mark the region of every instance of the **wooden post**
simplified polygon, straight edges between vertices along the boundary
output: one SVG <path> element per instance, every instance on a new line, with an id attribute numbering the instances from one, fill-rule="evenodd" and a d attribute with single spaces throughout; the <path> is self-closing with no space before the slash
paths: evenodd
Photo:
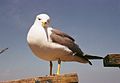
<path id="1" fill-rule="evenodd" d="M 0 82 L 1 83 L 78 83 L 78 77 L 76 73 L 72 73 L 70 74 L 57 75 L 51 76 L 37 77 L 33 78 L 23 79 L 10 81 L 4 82 Z"/>
<path id="2" fill-rule="evenodd" d="M 120 54 L 109 54 L 103 59 L 104 67 L 120 67 Z"/>

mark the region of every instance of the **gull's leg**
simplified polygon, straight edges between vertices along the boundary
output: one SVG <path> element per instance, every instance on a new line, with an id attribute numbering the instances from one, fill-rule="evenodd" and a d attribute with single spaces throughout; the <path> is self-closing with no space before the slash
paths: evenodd
<path id="1" fill-rule="evenodd" d="M 58 65 L 57 74 L 58 76 L 60 74 L 61 62 L 60 58 L 58 61 Z"/>
<path id="2" fill-rule="evenodd" d="M 50 61 L 50 75 L 52 75 L 52 65 L 53 67 L 52 61 Z"/>

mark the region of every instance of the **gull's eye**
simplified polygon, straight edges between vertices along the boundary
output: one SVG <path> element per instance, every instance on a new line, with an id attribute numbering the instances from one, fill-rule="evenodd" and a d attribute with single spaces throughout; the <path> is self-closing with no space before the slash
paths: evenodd
<path id="1" fill-rule="evenodd" d="M 48 23 L 50 23 L 50 20 L 47 20 Z"/>
<path id="2" fill-rule="evenodd" d="M 39 17 L 38 20 L 41 20 Z"/>

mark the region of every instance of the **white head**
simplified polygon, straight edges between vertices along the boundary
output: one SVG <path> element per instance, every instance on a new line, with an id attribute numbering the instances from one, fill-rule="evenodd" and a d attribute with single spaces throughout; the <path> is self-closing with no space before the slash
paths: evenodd
<path id="1" fill-rule="evenodd" d="M 46 28 L 49 27 L 50 23 L 50 17 L 46 14 L 39 14 L 38 16 L 37 14 L 36 21 L 42 25 L 42 27 Z"/>

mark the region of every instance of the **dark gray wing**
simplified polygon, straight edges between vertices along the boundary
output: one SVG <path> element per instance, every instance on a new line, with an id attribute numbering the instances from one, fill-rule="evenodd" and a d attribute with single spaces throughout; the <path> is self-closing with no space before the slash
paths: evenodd
<path id="1" fill-rule="evenodd" d="M 83 57 L 83 52 L 82 51 L 79 47 L 74 41 L 75 41 L 72 37 L 63 32 L 60 31 L 56 29 L 52 29 L 51 31 L 53 32 L 51 33 L 50 37 L 52 41 L 53 42 L 63 45 L 69 48 L 75 55 L 76 56 L 80 57 L 89 62 L 90 66 L 91 65 L 93 64 L 84 56 Z"/>
<path id="2" fill-rule="evenodd" d="M 74 39 L 70 36 L 65 33 L 60 31 L 56 29 L 52 29 L 51 32 L 52 32 L 50 36 L 50 37 L 52 41 L 53 42 L 63 45 L 69 48 L 75 55 L 76 56 L 80 57 L 89 62 L 90 66 L 91 65 L 93 64 L 84 56 L 83 57 L 83 52 L 82 51 L 77 44 L 76 44 Z"/>
<path id="3" fill-rule="evenodd" d="M 74 41 L 75 41 L 72 37 L 63 32 L 60 32 L 62 31 L 55 29 L 50 30 L 52 31 L 52 34 L 50 36 L 52 40 L 52 42 L 54 42 L 65 46 L 69 48 L 73 53 L 78 54 L 79 54 L 79 56 L 83 55 L 83 53 L 79 47 Z"/>
<path id="4" fill-rule="evenodd" d="M 73 38 L 65 33 L 59 30 L 55 29 L 52 30 L 53 33 L 62 37 L 66 37 L 73 41 L 75 41 L 74 38 Z"/>

